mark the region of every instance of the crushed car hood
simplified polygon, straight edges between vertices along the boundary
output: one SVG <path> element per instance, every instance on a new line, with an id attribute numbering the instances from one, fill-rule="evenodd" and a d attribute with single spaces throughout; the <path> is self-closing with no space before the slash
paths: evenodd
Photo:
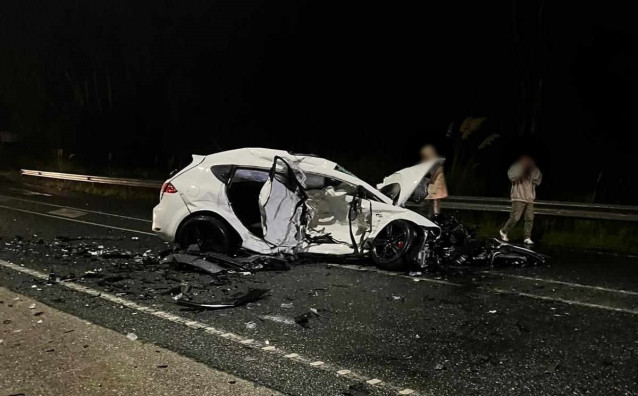
<path id="1" fill-rule="evenodd" d="M 429 161 L 400 170 L 384 178 L 383 182 L 377 185 L 377 189 L 390 197 L 396 206 L 404 206 L 406 202 L 410 199 L 418 203 L 422 201 L 427 195 L 427 188 L 430 182 L 431 176 L 445 160 L 441 158 Z"/>

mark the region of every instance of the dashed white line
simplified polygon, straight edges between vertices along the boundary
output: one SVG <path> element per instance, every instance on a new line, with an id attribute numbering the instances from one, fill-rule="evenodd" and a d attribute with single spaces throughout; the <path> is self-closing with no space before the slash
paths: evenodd
<path id="1" fill-rule="evenodd" d="M 405 389 L 385 382 L 375 378 L 370 378 L 354 372 L 337 367 L 332 364 L 321 361 L 311 360 L 295 353 L 288 352 L 267 343 L 244 337 L 213 327 L 201 322 L 188 319 L 125 299 L 105 292 L 72 282 L 58 282 L 57 285 L 120 305 L 133 310 L 141 312 L 194 329 L 203 329 L 206 333 L 226 339 L 246 347 L 258 348 L 271 354 L 285 358 L 294 358 L 302 364 L 306 364 L 310 367 L 345 376 L 357 382 L 366 382 L 372 385 L 398 394 Z M 33 269 L 2 260 L 0 260 L 0 266 L 43 280 L 48 281 L 49 275 Z M 248 345 L 247 340 L 253 340 Z"/>
<path id="2" fill-rule="evenodd" d="M 626 313 L 634 315 L 638 315 L 638 310 L 632 309 L 614 307 L 600 304 L 591 303 L 575 300 L 571 300 L 555 297 L 546 296 L 511 290 L 502 289 L 483 286 L 476 286 L 477 290 L 517 296 L 546 301 L 556 302 L 576 306 Z M 333 264 L 326 264 L 330 267 L 367 272 L 373 272 L 387 275 L 387 271 L 368 266 L 347 265 Z M 443 280 L 433 279 L 422 277 L 413 277 L 406 275 L 399 275 L 399 277 L 426 282 L 457 287 L 467 287 L 467 285 Z M 396 276 L 395 272 L 392 276 Z"/>
<path id="3" fill-rule="evenodd" d="M 63 217 L 22 209 L 15 208 L 3 205 L 0 205 L 0 207 L 5 209 L 15 211 L 37 215 L 67 221 L 89 225 L 112 229 L 129 232 L 132 232 L 145 235 L 156 236 L 154 233 L 137 230 L 107 225 L 102 224 L 98 223 L 90 222 L 69 218 Z"/>
<path id="4" fill-rule="evenodd" d="M 276 347 L 274 346 L 266 346 L 261 348 L 263 349 L 261 350 L 268 351 L 272 351 L 276 349 Z"/>
<path id="5" fill-rule="evenodd" d="M 481 271 L 480 273 L 495 275 L 517 279 L 554 284 L 556 284 L 578 288 L 583 288 L 600 291 L 610 292 L 629 295 L 638 296 L 638 292 L 625 290 L 621 289 L 615 289 L 592 285 L 583 284 L 542 278 L 526 276 L 511 274 L 495 271 Z"/>
<path id="6" fill-rule="evenodd" d="M 342 268 L 364 272 L 372 272 L 381 273 L 385 275 L 420 281 L 451 286 L 456 286 L 458 287 L 463 286 L 462 284 L 444 280 L 427 278 L 423 277 L 415 277 L 402 274 L 395 272 L 382 270 L 374 267 L 369 266 L 353 265 L 331 264 L 326 265 L 330 267 Z"/>

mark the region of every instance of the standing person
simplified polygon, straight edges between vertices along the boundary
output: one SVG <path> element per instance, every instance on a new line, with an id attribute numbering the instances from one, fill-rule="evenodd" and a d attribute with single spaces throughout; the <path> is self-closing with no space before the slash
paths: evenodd
<path id="1" fill-rule="evenodd" d="M 534 216 L 534 208 L 535 192 L 536 186 L 540 185 L 542 178 L 542 174 L 535 164 L 534 160 L 529 155 L 524 155 L 508 169 L 508 176 L 512 183 L 511 194 L 511 208 L 510 217 L 503 227 L 499 232 L 502 240 L 507 242 L 509 232 L 518 222 L 524 213 L 524 243 L 527 245 L 533 245 L 534 243 L 531 238 Z"/>
<path id="2" fill-rule="evenodd" d="M 430 183 L 428 186 L 428 193 L 426 197 L 431 206 L 431 214 L 437 217 L 440 213 L 441 199 L 448 197 L 448 192 L 443 169 L 441 165 L 435 172 L 431 179 Z M 420 150 L 421 162 L 424 162 L 439 158 L 439 154 L 433 145 L 426 145 Z"/>

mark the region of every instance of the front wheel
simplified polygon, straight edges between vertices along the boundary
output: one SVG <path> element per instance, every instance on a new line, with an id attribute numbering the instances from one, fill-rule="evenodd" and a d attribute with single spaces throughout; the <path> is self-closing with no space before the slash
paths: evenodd
<path id="1" fill-rule="evenodd" d="M 372 260 L 379 268 L 391 270 L 403 270 L 407 268 L 407 263 L 405 259 L 414 239 L 416 235 L 414 228 L 406 221 L 400 220 L 389 223 L 375 238 L 372 244 L 371 255 Z"/>

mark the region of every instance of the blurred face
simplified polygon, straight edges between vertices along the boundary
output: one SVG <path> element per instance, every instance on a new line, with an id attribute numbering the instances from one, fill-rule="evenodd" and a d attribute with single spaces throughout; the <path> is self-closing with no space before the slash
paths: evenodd
<path id="1" fill-rule="evenodd" d="M 421 161 L 423 162 L 434 159 L 438 157 L 438 154 L 433 146 L 429 145 L 424 147 L 423 147 L 420 153 L 421 155 Z"/>
<path id="2" fill-rule="evenodd" d="M 530 156 L 524 155 L 519 159 L 519 162 L 526 168 L 530 168 L 534 167 L 534 162 L 533 160 Z"/>

